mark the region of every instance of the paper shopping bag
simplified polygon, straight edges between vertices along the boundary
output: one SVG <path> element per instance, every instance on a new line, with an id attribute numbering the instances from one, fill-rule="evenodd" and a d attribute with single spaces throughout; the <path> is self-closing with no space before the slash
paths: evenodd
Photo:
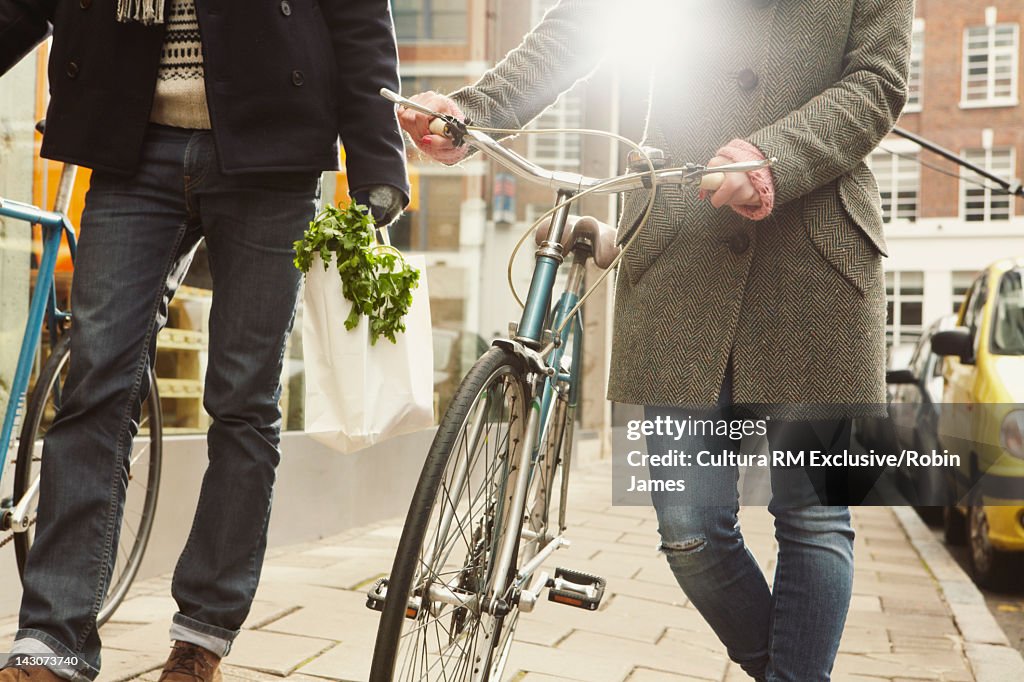
<path id="1" fill-rule="evenodd" d="M 371 345 L 368 324 L 365 315 L 353 330 L 346 330 L 344 322 L 353 304 L 344 297 L 337 270 L 332 266 L 325 271 L 319 256 L 310 268 L 305 281 L 302 336 L 305 370 L 305 430 L 310 436 L 337 451 L 347 453 L 376 444 L 393 437 L 433 426 L 433 349 L 425 260 L 424 256 L 405 256 L 406 263 L 420 271 L 419 284 L 413 291 L 413 301 L 405 318 L 406 331 L 396 335 L 397 344 L 383 337 Z"/>

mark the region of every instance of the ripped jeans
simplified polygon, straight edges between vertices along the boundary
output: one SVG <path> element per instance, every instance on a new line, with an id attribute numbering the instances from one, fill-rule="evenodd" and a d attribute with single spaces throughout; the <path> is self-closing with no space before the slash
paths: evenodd
<path id="1" fill-rule="evenodd" d="M 745 544 L 738 523 L 737 467 L 687 467 L 685 472 L 669 467 L 651 467 L 651 478 L 686 479 L 688 502 L 684 505 L 671 493 L 652 493 L 661 535 L 661 547 L 680 586 L 726 647 L 729 655 L 753 679 L 769 682 L 816 682 L 829 680 L 853 591 L 853 534 L 848 506 L 826 506 L 805 497 L 811 504 L 794 504 L 788 477 L 797 472 L 773 469 L 771 474 L 774 497 L 768 508 L 774 517 L 778 551 L 773 590 Z M 817 439 L 834 448 L 848 446 L 849 424 L 840 421 L 813 425 L 769 424 L 767 436 L 771 449 L 815 449 Z M 672 437 L 647 436 L 648 452 L 664 452 L 669 448 L 698 451 L 740 450 L 737 443 L 725 436 Z M 700 418 L 730 418 L 731 388 L 728 373 L 718 407 Z M 682 421 L 694 412 L 675 407 L 646 407 L 647 420 L 668 416 Z M 778 493 L 786 486 L 790 502 L 782 501 Z"/>

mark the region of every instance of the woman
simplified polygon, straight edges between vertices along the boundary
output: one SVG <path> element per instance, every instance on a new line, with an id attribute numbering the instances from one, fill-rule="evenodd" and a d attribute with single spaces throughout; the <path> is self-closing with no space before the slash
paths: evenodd
<path id="1" fill-rule="evenodd" d="M 712 3 L 664 3 L 648 24 L 679 31 L 670 53 L 655 60 L 645 144 L 665 150 L 676 162 L 708 160 L 709 165 L 767 157 L 778 158 L 770 170 L 731 175 L 709 200 L 673 187 L 661 191 L 654 215 L 622 262 L 618 275 L 609 399 L 646 406 L 648 418 L 705 414 L 727 418 L 739 404 L 773 417 L 767 433 L 771 449 L 842 449 L 849 441 L 849 419 L 884 404 L 885 293 L 881 259 L 885 254 L 879 193 L 864 159 L 893 127 L 905 102 L 914 0 L 839 0 L 823 3 L 771 0 L 729 0 Z M 804 469 L 773 469 L 773 504 L 779 552 L 773 591 L 745 547 L 738 529 L 735 468 L 689 470 L 686 486 L 694 491 L 686 504 L 655 494 L 663 550 L 678 582 L 727 647 L 730 656 L 755 680 L 829 680 L 849 605 L 853 571 L 850 514 L 832 476 L 807 488 Z M 596 65 L 610 41 L 596 28 L 613 5 L 629 5 L 603 0 L 561 0 L 523 42 L 476 83 L 447 97 L 429 92 L 412 98 L 425 106 L 495 128 L 521 128 Z M 428 131 L 429 117 L 402 109 L 399 121 L 422 151 L 445 163 L 457 163 L 466 152 Z M 667 442 L 651 437 L 648 450 L 731 448 L 731 441 L 711 437 Z M 626 198 L 621 225 L 630 226 L 648 203 L 647 194 L 639 191 Z M 621 42 L 639 45 L 667 41 L 621 36 Z M 652 474 L 676 479 L 671 469 Z"/>

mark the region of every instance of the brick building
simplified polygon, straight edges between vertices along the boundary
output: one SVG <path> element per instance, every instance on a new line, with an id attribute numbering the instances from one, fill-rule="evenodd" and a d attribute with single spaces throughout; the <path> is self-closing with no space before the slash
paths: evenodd
<path id="1" fill-rule="evenodd" d="M 989 188 L 993 184 L 894 135 L 885 141 L 871 158 L 882 195 L 891 257 L 885 260 L 890 297 L 889 337 L 896 345 L 914 341 L 934 319 L 955 310 L 978 270 L 1000 257 L 1024 254 L 1024 202 Z M 1007 179 L 1020 177 L 1021 148 L 1024 144 L 1024 110 L 1020 101 L 1021 41 L 1024 5 L 1014 0 L 918 0 L 910 99 L 900 125 Z"/>

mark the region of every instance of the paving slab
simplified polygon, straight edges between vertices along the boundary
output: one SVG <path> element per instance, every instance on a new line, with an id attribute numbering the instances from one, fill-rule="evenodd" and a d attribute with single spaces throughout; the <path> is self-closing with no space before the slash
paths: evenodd
<path id="1" fill-rule="evenodd" d="M 680 589 L 658 548 L 657 519 L 650 507 L 610 507 L 611 483 L 608 463 L 599 463 L 577 471 L 570 493 L 569 536 L 575 545 L 552 556 L 549 562 L 607 577 L 606 599 L 598 612 L 588 612 L 543 601 L 520 619 L 504 682 L 688 682 L 697 681 L 740 682 L 748 679 L 739 667 L 729 662 L 723 646 Z M 957 566 L 946 564 L 936 547 L 924 544 L 899 511 L 881 507 L 852 510 L 857 534 L 854 596 L 833 676 L 839 682 L 897 682 L 947 680 L 951 682 L 1018 682 L 1024 679 L 1019 656 L 1006 645 L 1006 637 L 982 611 L 984 603 Z M 379 615 L 365 608 L 365 585 L 389 571 L 401 531 L 401 519 L 393 519 L 269 553 L 255 604 L 223 668 L 226 682 L 267 682 L 285 679 L 295 682 L 366 682 Z M 130 597 L 103 631 L 104 665 L 99 681 L 134 679 L 154 682 L 169 651 L 168 627 L 176 606 L 169 596 L 169 575 L 134 584 Z M 741 509 L 740 520 L 748 545 L 771 581 L 776 549 L 772 517 L 763 506 Z M 10 645 L 16 626 L 15 618 L 0 620 L 0 650 Z"/>

